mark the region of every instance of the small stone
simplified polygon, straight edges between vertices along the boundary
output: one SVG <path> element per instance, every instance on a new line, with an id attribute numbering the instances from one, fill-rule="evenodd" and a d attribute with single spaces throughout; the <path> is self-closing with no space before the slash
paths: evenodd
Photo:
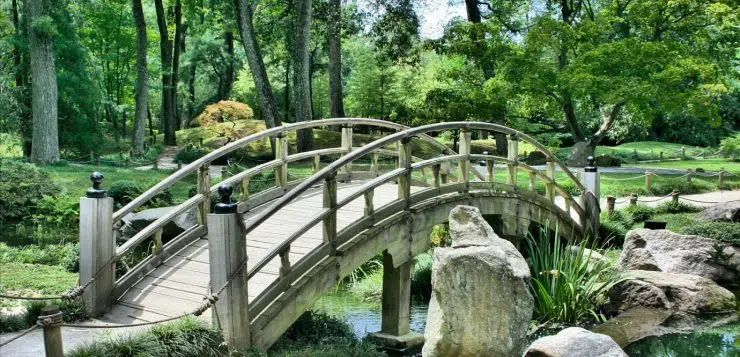
<path id="1" fill-rule="evenodd" d="M 579 327 L 571 327 L 560 331 L 557 335 L 543 337 L 533 342 L 524 354 L 524 357 L 629 357 L 612 338 L 606 335 L 591 332 Z"/>

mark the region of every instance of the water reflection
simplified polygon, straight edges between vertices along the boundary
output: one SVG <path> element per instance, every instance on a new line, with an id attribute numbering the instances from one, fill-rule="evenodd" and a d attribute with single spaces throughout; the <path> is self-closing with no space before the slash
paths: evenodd
<path id="1" fill-rule="evenodd" d="M 330 315 L 338 317 L 348 322 L 352 327 L 355 333 L 359 338 L 363 338 L 369 333 L 379 331 L 381 326 L 381 305 L 380 301 L 365 301 L 356 298 L 348 294 L 337 293 L 321 297 L 314 306 L 314 310 L 326 313 Z M 425 304 L 413 302 L 410 310 L 411 330 L 423 334 L 426 322 L 427 312 L 428 306 Z"/>

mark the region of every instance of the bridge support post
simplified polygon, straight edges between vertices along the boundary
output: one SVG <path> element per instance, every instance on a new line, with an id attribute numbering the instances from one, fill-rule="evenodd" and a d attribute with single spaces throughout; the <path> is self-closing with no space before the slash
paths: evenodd
<path id="1" fill-rule="evenodd" d="M 246 265 L 242 266 L 247 257 L 246 248 L 246 241 L 239 221 L 240 217 L 236 212 L 237 204 L 230 202 L 233 189 L 230 185 L 223 185 L 217 190 L 221 196 L 221 202 L 215 205 L 214 213 L 207 215 L 210 268 L 210 283 L 214 293 L 223 286 L 228 283 L 211 310 L 213 324 L 221 329 L 228 344 L 238 349 L 245 349 L 250 347 L 250 323 L 248 307 L 248 290 Z"/>
<path id="2" fill-rule="evenodd" d="M 100 173 L 95 171 L 90 177 L 93 183 L 93 187 L 87 190 L 86 197 L 80 198 L 79 235 L 80 245 L 79 272 L 80 284 L 83 285 L 92 280 L 90 284 L 84 291 L 82 296 L 88 315 L 93 316 L 99 316 L 108 311 L 111 303 L 111 295 L 114 284 L 114 275 L 115 269 L 113 259 L 116 247 L 113 232 L 113 212 L 114 202 L 113 198 L 106 197 L 106 191 L 100 188 L 104 176 Z"/>
<path id="3" fill-rule="evenodd" d="M 582 180 L 586 191 L 582 193 L 581 198 L 582 207 L 584 208 L 584 214 L 580 217 L 582 226 L 584 230 L 584 234 L 594 239 L 598 231 L 600 224 L 600 214 L 601 210 L 599 201 L 600 197 L 600 175 L 595 164 L 595 160 L 591 155 L 587 159 L 587 166 L 584 168 Z"/>
<path id="4" fill-rule="evenodd" d="M 368 335 L 372 340 L 385 349 L 401 352 L 412 352 L 422 346 L 424 341 L 423 335 L 410 331 L 410 324 L 411 272 L 413 259 L 395 268 L 392 255 L 386 251 L 383 254 L 383 265 L 384 269 L 383 276 L 382 311 L 381 331 Z"/>

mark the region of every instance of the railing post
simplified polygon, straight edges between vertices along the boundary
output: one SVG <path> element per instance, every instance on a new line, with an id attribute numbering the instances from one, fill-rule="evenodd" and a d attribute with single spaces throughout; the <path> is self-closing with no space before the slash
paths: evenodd
<path id="1" fill-rule="evenodd" d="M 291 264 L 289 256 L 290 256 L 290 248 L 289 244 L 286 248 L 282 249 L 279 253 L 281 264 L 279 271 L 279 277 L 283 280 L 291 270 Z"/>
<path id="2" fill-rule="evenodd" d="M 177 165 L 177 169 L 180 170 L 182 169 L 183 164 L 182 160 L 178 160 Z"/>
<path id="3" fill-rule="evenodd" d="M 677 205 L 679 202 L 679 191 L 675 190 L 674 189 L 671 193 L 672 202 Z"/>
<path id="4" fill-rule="evenodd" d="M 548 158 L 546 164 L 546 175 L 552 182 L 546 182 L 545 186 L 546 190 L 546 196 L 550 202 L 554 202 L 555 196 L 554 184 L 553 183 L 555 180 L 555 163 L 552 158 Z"/>
<path id="5" fill-rule="evenodd" d="M 648 193 L 651 189 L 652 183 L 652 171 L 650 170 L 646 170 L 645 173 L 645 188 Z"/>
<path id="6" fill-rule="evenodd" d="M 469 156 L 471 153 L 471 132 L 465 128 L 461 128 L 460 131 L 459 152 L 458 153 L 465 156 L 459 160 L 459 166 L 460 174 L 458 182 L 468 183 L 469 179 L 470 161 Z"/>
<path id="7" fill-rule="evenodd" d="M 511 161 L 508 165 L 508 171 L 507 184 L 512 185 L 516 188 L 517 180 L 517 169 L 518 147 L 518 137 L 515 135 L 508 135 L 508 160 Z"/>
<path id="8" fill-rule="evenodd" d="M 612 216 L 615 210 L 616 198 L 617 197 L 610 195 L 606 197 L 607 207 L 607 211 L 608 215 Z"/>
<path id="9" fill-rule="evenodd" d="M 684 146 L 682 146 L 681 151 L 681 159 L 684 160 L 686 159 L 686 147 Z"/>
<path id="10" fill-rule="evenodd" d="M 492 183 L 495 182 L 494 169 L 494 161 L 491 159 L 487 159 L 485 163 L 486 164 L 486 168 L 487 176 L 488 181 Z"/>
<path id="11" fill-rule="evenodd" d="M 207 217 L 210 211 L 210 175 L 209 164 L 204 164 L 198 169 L 197 192 L 200 194 L 204 195 L 205 197 L 204 201 L 198 204 L 198 223 L 202 225 L 207 225 Z"/>
<path id="12" fill-rule="evenodd" d="M 221 168 L 221 180 L 224 181 L 229 178 L 228 168 L 225 166 Z"/>
<path id="13" fill-rule="evenodd" d="M 432 167 L 433 182 L 433 186 L 436 188 L 440 187 L 440 177 L 441 165 L 439 164 L 434 164 Z"/>
<path id="14" fill-rule="evenodd" d="M 446 161 L 441 163 L 441 171 L 440 176 L 442 183 L 442 184 L 446 184 L 449 182 L 449 178 L 451 170 L 451 165 L 449 161 Z"/>
<path id="15" fill-rule="evenodd" d="M 62 314 L 58 306 L 51 305 L 42 308 L 37 320 L 39 324 L 43 326 L 43 335 L 45 355 L 47 357 L 64 357 L 63 346 L 63 342 L 61 329 L 62 319 Z"/>
<path id="16" fill-rule="evenodd" d="M 718 189 L 722 189 L 723 186 L 724 188 L 724 180 L 725 170 L 722 166 L 718 172 L 718 176 L 717 187 Z"/>
<path id="17" fill-rule="evenodd" d="M 215 303 L 215 307 L 212 311 L 212 318 L 214 326 L 219 326 L 222 330 L 227 343 L 237 349 L 246 349 L 250 347 L 250 322 L 248 306 L 248 297 L 247 270 L 244 263 L 247 258 L 247 248 L 244 233 L 238 220 L 242 219 L 237 213 L 237 204 L 230 202 L 233 189 L 231 185 L 221 185 L 217 191 L 221 197 L 221 202 L 215 205 L 214 213 L 208 215 L 208 233 L 210 278 L 211 289 L 216 290 L 227 284 Z"/>
<path id="18" fill-rule="evenodd" d="M 342 125 L 341 134 L 341 147 L 345 152 L 343 156 L 348 154 L 352 151 L 353 143 L 353 129 L 351 124 Z M 344 172 L 348 174 L 347 176 L 346 182 L 351 182 L 352 170 L 352 163 L 350 162 L 344 166 Z"/>
<path id="19" fill-rule="evenodd" d="M 535 173 L 530 171 L 529 174 L 529 190 L 534 192 L 535 190 L 535 181 L 536 175 Z"/>
<path id="20" fill-rule="evenodd" d="M 320 171 L 320 157 L 319 155 L 315 155 L 313 158 L 312 168 L 313 174 L 318 173 L 316 172 Z"/>
<path id="21" fill-rule="evenodd" d="M 600 174 L 596 166 L 594 157 L 590 155 L 587 159 L 587 165 L 584 169 L 583 174 L 583 183 L 585 190 L 581 196 L 581 205 L 585 214 L 581 218 L 581 222 L 584 229 L 584 233 L 594 238 L 598 231 L 600 224 Z"/>
<path id="22" fill-rule="evenodd" d="M 369 216 L 373 214 L 374 212 L 374 189 L 371 189 L 363 193 L 365 202 L 364 211 L 364 216 Z"/>
<path id="23" fill-rule="evenodd" d="M 241 193 L 240 197 L 240 201 L 244 202 L 248 200 L 250 195 L 249 189 L 250 177 L 247 177 L 242 180 L 242 182 L 240 186 Z"/>
<path id="24" fill-rule="evenodd" d="M 331 173 L 325 178 L 323 190 L 323 208 L 332 210 L 323 221 L 323 242 L 329 245 L 330 251 L 330 255 L 335 255 L 337 246 L 336 238 L 337 236 L 337 217 L 336 213 L 337 203 L 337 190 L 336 173 Z"/>
<path id="25" fill-rule="evenodd" d="M 109 310 L 111 302 L 111 295 L 114 284 L 115 265 L 114 260 L 116 246 L 113 231 L 113 214 L 114 200 L 106 196 L 106 191 L 100 188 L 104 177 L 101 173 L 95 172 L 90 177 L 93 183 L 93 187 L 88 189 L 85 197 L 81 198 L 80 203 L 79 232 L 80 247 L 79 270 L 80 284 L 83 285 L 92 280 L 91 284 L 85 289 L 82 296 L 88 315 L 93 316 L 101 315 Z"/>
<path id="26" fill-rule="evenodd" d="M 690 169 L 689 168 L 686 177 L 687 175 L 687 183 L 691 184 L 692 180 L 693 171 Z"/>
<path id="27" fill-rule="evenodd" d="M 380 172 L 379 171 L 378 160 L 379 154 L 375 152 L 371 154 L 371 160 L 370 171 L 376 173 Z"/>
<path id="28" fill-rule="evenodd" d="M 406 208 L 408 208 L 410 204 L 410 197 L 411 175 L 412 154 L 410 142 L 412 138 L 408 137 L 402 139 L 399 155 L 399 168 L 407 169 L 404 175 L 399 176 L 398 183 L 398 199 L 406 199 Z"/>
<path id="29" fill-rule="evenodd" d="M 276 135 L 275 148 L 276 146 L 275 155 L 275 159 L 283 162 L 274 169 L 275 174 L 276 186 L 283 188 L 287 186 L 288 178 L 288 169 L 286 160 L 288 155 L 288 140 L 287 136 L 283 134 Z"/>
<path id="30" fill-rule="evenodd" d="M 637 204 L 638 199 L 638 195 L 636 193 L 632 193 L 629 198 L 629 202 L 630 206 L 636 206 Z"/>

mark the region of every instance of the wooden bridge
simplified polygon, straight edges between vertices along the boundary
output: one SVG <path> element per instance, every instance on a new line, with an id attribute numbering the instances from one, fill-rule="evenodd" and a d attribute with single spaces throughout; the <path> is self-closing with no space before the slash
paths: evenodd
<path id="1" fill-rule="evenodd" d="M 112 199 L 106 198 L 100 186 L 101 177 L 93 176 L 94 186 L 80 203 L 80 282 L 93 281 L 83 294 L 89 313 L 115 325 L 156 321 L 210 308 L 214 323 L 223 330 L 228 342 L 237 347 L 269 347 L 313 303 L 359 266 L 378 254 L 384 254 L 383 321 L 378 338 L 398 348 L 419 339 L 409 332 L 410 273 L 414 256 L 429 249 L 432 226 L 446 222 L 450 209 L 459 204 L 478 206 L 484 215 L 494 215 L 500 224 L 497 228 L 504 236 L 525 236 L 531 224 L 557 224 L 564 237 L 578 239 L 598 229 L 598 177 L 594 167 L 583 174 L 589 190 L 555 156 L 529 136 L 504 126 L 474 122 L 451 122 L 411 128 L 380 120 L 339 118 L 293 124 L 270 129 L 240 139 L 180 169 L 114 213 Z M 197 193 L 120 245 L 115 244 L 114 224 L 164 190 L 190 175 L 197 175 Z M 210 163 L 250 144 L 274 139 L 275 159 L 230 176 L 218 184 L 212 186 L 208 168 Z M 341 127 L 341 146 L 296 154 L 289 151 L 288 139 L 299 129 Z M 472 131 L 507 133 L 508 157 L 471 153 Z M 163 226 L 188 210 L 197 210 L 198 224 L 168 242 L 162 242 Z M 543 173 L 517 160 L 518 142 L 526 141 L 547 156 L 547 169 Z M 262 172 L 275 172 L 275 186 L 257 193 L 248 192 L 250 178 Z M 446 130 L 459 131 L 459 152 L 455 152 L 426 134 Z M 360 129 L 389 132 L 384 137 L 360 147 L 353 147 L 353 131 Z M 134 252 L 146 251 L 148 256 L 116 279 L 116 263 Z M 304 161 L 312 162 L 313 175 L 289 182 L 288 165 Z M 557 165 L 581 194 L 576 198 L 554 180 Z M 215 191 L 223 197 L 212 214 L 210 198 Z M 413 149 L 424 146 L 428 157 L 416 157 Z M 383 169 L 384 156 L 393 158 L 391 168 Z M 503 170 L 505 179 L 496 181 L 496 172 Z M 335 160 L 323 166 L 321 157 Z"/>

